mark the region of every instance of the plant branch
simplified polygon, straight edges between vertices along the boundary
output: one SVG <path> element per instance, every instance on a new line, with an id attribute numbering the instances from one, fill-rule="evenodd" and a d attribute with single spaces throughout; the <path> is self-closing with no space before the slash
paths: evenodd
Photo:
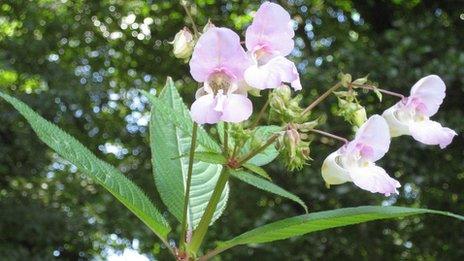
<path id="1" fill-rule="evenodd" d="M 309 112 L 320 103 L 325 99 L 333 92 L 342 86 L 341 82 L 338 82 L 338 83 L 334 85 L 325 92 L 310 104 L 302 113 L 303 116 Z"/>
<path id="2" fill-rule="evenodd" d="M 202 243 L 208 229 L 209 224 L 210 224 L 214 213 L 221 196 L 222 192 L 224 189 L 229 177 L 229 173 L 228 168 L 224 166 L 222 170 L 213 192 L 204 213 L 196 230 L 194 231 L 191 243 L 188 247 L 189 251 L 194 254 L 197 253 Z"/>
<path id="3" fill-rule="evenodd" d="M 181 230 L 180 241 L 179 243 L 181 248 L 185 245 L 186 241 L 186 235 L 188 227 L 187 221 L 188 211 L 189 198 L 190 194 L 191 180 L 193 169 L 193 164 L 196 145 L 196 142 L 198 125 L 196 122 L 193 125 L 192 132 L 192 136 L 190 149 L 188 169 L 186 185 L 185 190 L 184 200 L 183 213 L 182 226 Z"/>
<path id="4" fill-rule="evenodd" d="M 401 98 L 402 99 L 406 98 L 405 97 L 404 95 L 394 92 L 383 89 L 381 89 L 371 85 L 357 85 L 353 84 L 353 86 L 360 87 L 360 88 L 372 91 L 377 90 L 380 92 L 385 93 L 385 94 Z"/>
<path id="5" fill-rule="evenodd" d="M 266 102 L 261 109 L 258 114 L 257 117 L 250 127 L 250 129 L 254 129 L 259 123 L 259 122 L 263 116 L 270 103 L 270 96 L 268 93 Z"/>
<path id="6" fill-rule="evenodd" d="M 345 144 L 348 143 L 348 140 L 344 138 L 327 132 L 315 129 L 311 129 L 310 131 L 316 133 L 329 137 L 334 139 L 339 140 L 345 143 Z"/>
<path id="7" fill-rule="evenodd" d="M 192 26 L 194 33 L 195 37 L 198 39 L 200 35 L 199 31 L 193 18 L 191 15 L 190 10 L 187 8 L 186 1 L 181 1 L 181 4 L 185 11 L 192 24 Z"/>
<path id="8" fill-rule="evenodd" d="M 275 142 L 275 141 L 280 135 L 279 133 L 275 133 L 267 140 L 265 144 L 258 148 L 254 150 L 253 150 L 249 153 L 242 159 L 238 162 L 238 164 L 239 166 L 246 162 L 261 152 L 273 143 Z"/>

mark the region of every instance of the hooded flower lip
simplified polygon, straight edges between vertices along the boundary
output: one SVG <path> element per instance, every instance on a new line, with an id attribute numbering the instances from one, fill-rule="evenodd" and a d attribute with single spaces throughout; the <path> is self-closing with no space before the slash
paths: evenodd
<path id="1" fill-rule="evenodd" d="M 250 60 L 240 44 L 239 36 L 230 29 L 217 27 L 213 27 L 206 31 L 200 38 L 194 49 L 190 63 L 190 71 L 193 78 L 198 82 L 204 83 L 203 87 L 198 90 L 196 94 L 196 100 L 192 105 L 191 110 L 191 114 L 194 121 L 200 124 L 208 123 L 211 124 L 219 121 L 236 122 L 240 122 L 249 118 L 252 112 L 252 103 L 244 94 L 243 87 L 243 78 L 244 72 L 251 64 Z"/>
<path id="2" fill-rule="evenodd" d="M 435 75 L 429 75 L 419 80 L 411 89 L 410 96 L 399 102 L 385 111 L 382 116 L 386 119 L 389 126 L 392 138 L 403 135 L 411 135 L 415 140 L 428 145 L 438 145 L 443 149 L 449 145 L 457 134 L 454 130 L 442 126 L 440 123 L 430 120 L 430 117 L 436 114 L 445 96 L 445 92 L 446 88 L 445 84 L 439 76 Z"/>
<path id="3" fill-rule="evenodd" d="M 277 53 L 283 56 L 290 54 L 294 47 L 294 40 L 293 42 L 294 32 L 291 23 L 291 19 L 289 13 L 276 3 L 264 2 L 257 11 L 253 20 L 253 23 L 246 29 L 246 46 L 249 51 L 257 52 L 259 49 L 269 53 Z"/>
<path id="4" fill-rule="evenodd" d="M 302 90 L 298 72 L 294 63 L 284 57 L 290 54 L 294 47 L 294 33 L 289 13 L 283 9 L 280 5 L 268 2 L 264 2 L 260 7 L 256 13 L 252 23 L 246 30 L 246 39 L 245 44 L 254 63 L 245 73 L 245 80 L 251 86 L 258 89 L 276 88 L 284 82 L 289 83 L 296 90 Z"/>
<path id="5" fill-rule="evenodd" d="M 347 182 L 352 182 L 359 187 L 373 193 L 381 193 L 387 196 L 391 194 L 399 194 L 397 189 L 401 186 L 399 182 L 388 175 L 384 169 L 376 165 L 375 162 L 384 156 L 389 149 L 390 141 L 390 137 L 386 121 L 380 115 L 373 115 L 359 128 L 353 141 L 349 142 L 339 149 L 328 156 L 325 160 L 322 167 L 322 174 L 323 178 L 328 185 L 335 185 Z"/>

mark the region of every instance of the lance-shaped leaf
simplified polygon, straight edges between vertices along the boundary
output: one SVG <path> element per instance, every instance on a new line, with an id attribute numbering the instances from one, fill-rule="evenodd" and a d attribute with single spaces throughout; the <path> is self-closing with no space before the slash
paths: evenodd
<path id="1" fill-rule="evenodd" d="M 396 218 L 422 214 L 438 214 L 453 217 L 464 221 L 464 217 L 462 216 L 447 212 L 425 209 L 401 207 L 389 206 L 384 207 L 380 206 L 361 206 L 363 207 L 346 208 L 334 210 L 318 212 L 308 214 L 285 219 L 262 226 L 245 233 L 228 241 L 219 243 L 217 249 L 213 252 L 218 253 L 237 245 L 261 243 L 271 242 L 322 230 L 356 224 L 375 220 Z"/>
<path id="2" fill-rule="evenodd" d="M 243 166 L 243 167 L 260 176 L 270 181 L 272 181 L 271 177 L 268 174 L 264 169 L 256 165 L 249 163 L 245 163 L 241 165 Z"/>
<path id="3" fill-rule="evenodd" d="M 109 164 L 99 159 L 80 143 L 78 141 L 55 125 L 46 120 L 35 112 L 25 104 L 15 98 L 0 92 L 0 96 L 9 103 L 22 115 L 23 115 L 41 140 L 59 154 L 59 155 L 73 164 L 81 171 L 104 187 L 139 218 L 158 236 L 166 243 L 170 228 L 168 224 L 161 214 L 141 189 L 126 177 L 117 169 Z"/>
<path id="4" fill-rule="evenodd" d="M 247 172 L 238 170 L 230 172 L 232 176 L 242 181 L 260 189 L 289 199 L 297 203 L 303 207 L 306 213 L 308 211 L 307 207 L 303 201 L 297 196 L 291 193 L 277 185 L 267 180 Z"/>
<path id="5" fill-rule="evenodd" d="M 187 175 L 193 123 L 188 110 L 177 91 L 172 80 L 168 78 L 166 85 L 158 98 L 146 93 L 152 103 L 150 126 L 150 137 L 154 177 L 157 188 L 163 201 L 168 207 L 169 211 L 182 223 L 185 187 Z M 222 169 L 222 165 L 203 162 L 198 159 L 194 161 L 189 200 L 188 213 L 188 228 L 196 228 L 206 208 Z M 198 126 L 198 144 L 196 151 L 206 153 L 198 155 L 201 157 L 208 153 L 206 148 L 220 151 L 219 147 L 209 136 L 203 128 Z M 229 190 L 228 184 L 224 190 L 213 217 L 213 222 L 221 215 L 226 206 Z"/>

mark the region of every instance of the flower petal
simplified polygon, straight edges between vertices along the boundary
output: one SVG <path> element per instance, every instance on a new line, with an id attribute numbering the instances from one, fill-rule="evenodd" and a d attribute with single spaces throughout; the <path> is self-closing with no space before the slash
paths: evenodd
<path id="1" fill-rule="evenodd" d="M 257 11 L 251 25 L 246 29 L 246 46 L 249 51 L 254 51 L 258 48 L 264 48 L 268 51 L 273 52 L 278 52 L 284 56 L 290 54 L 294 47 L 294 42 L 292 38 L 294 37 L 294 31 L 291 22 L 290 14 L 278 4 L 268 2 L 264 2 Z"/>
<path id="2" fill-rule="evenodd" d="M 420 79 L 411 89 L 410 98 L 418 98 L 425 106 L 425 114 L 430 117 L 436 113 L 441 105 L 446 94 L 445 93 L 446 87 L 444 82 L 439 76 L 435 75 L 430 75 Z"/>
<path id="3" fill-rule="evenodd" d="M 336 151 L 332 153 L 324 160 L 321 170 L 322 176 L 327 185 L 336 185 L 351 181 L 351 177 L 350 176 L 349 171 L 342 167 L 337 161 L 341 155 L 339 152 L 340 151 Z"/>
<path id="4" fill-rule="evenodd" d="M 377 166 L 372 164 L 367 167 L 363 167 L 351 169 L 350 173 L 353 183 L 357 186 L 365 190 L 369 191 L 373 193 L 381 193 L 388 197 L 391 194 L 398 194 L 397 188 L 401 187 L 400 183 L 396 180 L 390 177 L 383 168 Z"/>
<path id="5" fill-rule="evenodd" d="M 227 122 L 237 123 L 246 120 L 251 116 L 252 112 L 252 104 L 250 100 L 246 96 L 238 94 L 229 94 L 225 100 L 223 104 L 223 108 L 222 115 L 220 119 Z"/>
<path id="6" fill-rule="evenodd" d="M 454 130 L 444 127 L 439 123 L 434 121 L 428 120 L 423 121 L 411 123 L 409 127 L 412 137 L 416 140 L 425 144 L 430 145 L 439 145 L 442 150 L 449 145 L 457 134 Z"/>
<path id="7" fill-rule="evenodd" d="M 381 158 L 385 155 L 389 148 L 390 142 L 390 137 L 389 128 L 387 123 L 384 118 L 378 115 L 373 115 L 359 128 L 356 134 L 355 139 L 348 145 L 353 144 L 357 145 L 359 144 L 370 147 L 372 149 L 369 154 L 369 160 L 376 161 Z"/>
<path id="8" fill-rule="evenodd" d="M 261 66 L 257 66 L 257 65 L 249 67 L 245 72 L 245 81 L 252 87 L 259 89 L 275 88 L 281 86 L 283 82 L 290 83 L 292 87 L 296 90 L 301 90 L 301 85 L 299 76 L 298 72 L 294 63 L 282 56 L 278 56 L 273 58 L 265 64 Z"/>
<path id="9" fill-rule="evenodd" d="M 391 137 L 397 137 L 403 135 L 410 135 L 410 132 L 409 127 L 406 123 L 401 121 L 396 117 L 395 113 L 398 107 L 399 106 L 395 105 L 384 111 L 382 115 L 382 117 L 386 120 L 389 127 Z"/>
<path id="10" fill-rule="evenodd" d="M 200 124 L 210 123 L 209 124 L 217 123 L 219 120 L 222 113 L 214 110 L 216 106 L 216 100 L 213 94 L 207 94 L 199 98 L 192 104 L 191 109 L 191 115 L 193 120 Z"/>
<path id="11" fill-rule="evenodd" d="M 247 68 L 252 64 L 249 58 L 246 54 L 241 45 L 239 36 L 234 32 L 227 28 L 214 27 L 210 29 L 200 37 L 194 49 L 191 59 L 189 63 L 190 67 L 190 72 L 193 78 L 198 82 L 205 82 L 212 73 L 219 71 L 223 71 L 231 75 L 230 76 L 238 80 L 243 78 L 243 74 L 246 68 Z"/>

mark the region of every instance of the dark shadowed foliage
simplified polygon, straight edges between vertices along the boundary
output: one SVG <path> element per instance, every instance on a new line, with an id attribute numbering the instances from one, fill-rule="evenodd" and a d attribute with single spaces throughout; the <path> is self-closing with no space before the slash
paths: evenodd
<path id="1" fill-rule="evenodd" d="M 23 100 L 42 115 L 70 133 L 103 159 L 113 164 L 143 188 L 158 206 L 163 206 L 153 185 L 148 134 L 149 103 L 137 90 L 160 89 L 168 75 L 176 81 L 186 102 L 191 102 L 197 85 L 191 80 L 187 64 L 172 57 L 170 41 L 178 30 L 189 22 L 177 1 L 134 1 L 112 0 L 97 1 L 3 0 L 0 4 L 0 89 Z M 278 1 L 294 18 L 296 29 L 296 48 L 293 54 L 302 78 L 305 105 L 335 82 L 340 70 L 361 78 L 367 74 L 382 87 L 406 94 L 415 81 L 428 74 L 439 74 L 447 84 L 447 97 L 436 119 L 460 134 L 446 150 L 419 144 L 407 136 L 393 140 L 391 150 L 380 163 L 403 184 L 399 196 L 387 198 L 361 190 L 350 184 L 326 188 L 320 175 L 321 161 L 339 145 L 328 139 L 317 139 L 311 146 L 312 162 L 300 172 L 289 173 L 277 163 L 266 166 L 274 181 L 303 199 L 311 212 L 360 205 L 393 205 L 422 207 L 464 214 L 464 109 L 464 1 L 402 0 L 306 0 Z M 0 260 L 87 259 L 130 247 L 158 260 L 168 260 L 167 251 L 147 228 L 99 185 L 91 181 L 39 141 L 24 119 L 5 102 L 0 103 Z M 424 216 L 391 221 L 383 221 L 336 229 L 263 245 L 240 246 L 222 254 L 220 260 L 340 260 L 462 260 L 464 256 L 464 238 L 459 221 L 437 216 Z M 211 228 L 210 239 L 229 239 L 258 225 L 304 213 L 298 204 L 263 192 L 241 183 L 232 182 L 229 202 L 223 217 Z M 215 24 L 243 31 L 251 20 L 250 12 L 257 9 L 259 1 L 231 1 L 197 0 L 193 14 L 197 23 L 202 26 L 210 18 Z M 334 116 L 336 98 L 329 98 L 315 115 L 327 120 L 320 128 L 347 137 L 353 133 L 343 119 Z M 387 96 L 381 105 L 373 94 L 365 94 L 364 104 L 369 114 L 378 113 L 397 101 Z M 265 98 L 253 98 L 258 108 Z M 175 219 L 166 212 L 167 218 L 174 224 Z"/>

